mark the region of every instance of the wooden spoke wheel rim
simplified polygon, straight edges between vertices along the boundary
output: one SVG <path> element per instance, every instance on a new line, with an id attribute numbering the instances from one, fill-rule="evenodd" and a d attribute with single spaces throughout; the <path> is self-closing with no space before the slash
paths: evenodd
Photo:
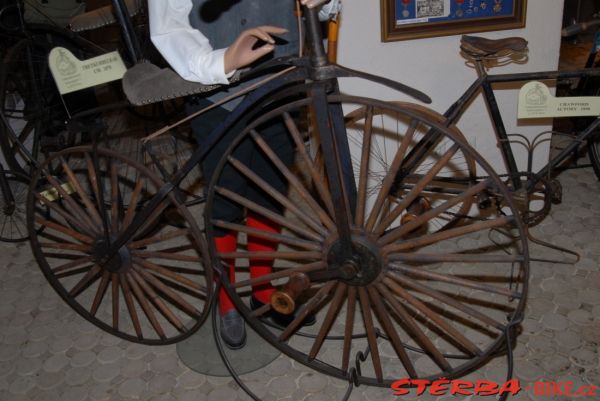
<path id="1" fill-rule="evenodd" d="M 356 374 L 359 382 L 371 385 L 388 386 L 395 380 L 405 377 L 433 379 L 458 377 L 485 363 L 505 342 L 507 328 L 522 317 L 528 277 L 528 249 L 522 222 L 506 187 L 485 160 L 467 144 L 456 128 L 445 127 L 443 116 L 420 107 L 345 96 L 329 96 L 328 101 L 333 110 L 345 109 L 347 130 L 355 129 L 357 120 L 365 120 L 362 139 L 353 145 L 350 138 L 351 157 L 360 159 L 360 166 L 353 168 L 357 191 L 352 224 L 353 259 L 338 260 L 337 228 L 334 219 L 332 196 L 324 176 L 320 151 L 309 147 L 304 139 L 311 134 L 310 123 L 305 129 L 297 117 L 311 113 L 311 100 L 308 96 L 262 113 L 245 127 L 223 156 L 210 183 L 205 214 L 208 247 L 213 265 L 235 263 L 237 276 L 234 284 L 224 277 L 223 285 L 249 324 L 273 345 L 292 358 L 320 372 L 340 378 L 347 378 L 361 352 L 365 358 Z M 289 294 L 298 292 L 297 288 L 286 293 L 298 275 L 309 276 L 310 282 L 306 290 L 303 284 L 298 302 L 304 305 L 287 327 L 277 330 L 269 323 L 273 312 L 271 303 L 252 311 L 249 305 L 253 286 L 272 285 L 280 291 L 276 300 L 287 302 Z M 372 148 L 382 145 L 373 115 L 393 115 L 405 128 L 391 157 L 392 161 L 374 194 L 368 194 Z M 287 192 L 278 192 L 242 161 L 235 149 L 249 139 L 289 183 Z M 282 226 L 279 233 L 212 218 L 218 195 Z M 296 158 L 292 166 L 286 166 L 261 135 L 261 127 L 274 120 L 282 122 L 295 145 Z M 281 212 L 267 211 L 244 194 L 234 193 L 221 183 L 220 177 L 225 168 L 237 170 L 245 180 L 279 205 Z M 216 228 L 237 231 L 240 238 L 251 236 L 276 243 L 278 247 L 270 251 L 252 251 L 245 247 L 243 238 L 234 252 L 218 253 L 214 245 Z M 501 210 L 483 212 L 473 207 L 475 198 L 489 191 L 503 198 Z M 409 160 L 411 152 L 422 137 L 433 129 L 441 136 L 423 155 Z M 466 179 L 450 180 L 457 173 L 449 165 L 456 154 L 462 154 L 470 165 Z M 448 225 L 428 228 L 428 222 L 457 207 L 461 215 Z M 259 277 L 249 275 L 253 261 L 273 264 L 272 272 Z M 488 238 L 497 232 L 510 231 L 515 240 L 500 247 Z M 410 219 L 403 219 L 412 204 L 423 198 L 429 202 Z M 317 325 L 301 328 L 301 322 L 309 312 L 317 315 Z M 490 178 L 477 182 L 470 174 L 475 171 Z M 398 183 L 398 171 L 414 162 Z M 390 196 L 390 187 L 399 184 L 403 190 Z"/>
<path id="2" fill-rule="evenodd" d="M 182 340 L 198 329 L 207 317 L 212 293 L 212 271 L 205 262 L 207 253 L 203 237 L 189 211 L 170 192 L 129 240 L 108 262 L 102 262 L 112 242 L 131 224 L 147 202 L 160 190 L 164 183 L 146 167 L 111 150 L 86 147 L 74 147 L 56 153 L 35 173 L 34 180 L 46 181 L 45 190 L 31 188 L 28 197 L 28 224 L 32 247 L 36 259 L 47 280 L 65 301 L 84 318 L 108 332 L 131 341 L 149 344 L 169 344 Z M 61 165 L 60 172 L 50 176 L 43 169 L 50 163 Z M 166 222 L 163 215 L 178 216 L 175 222 Z M 50 216 L 43 214 L 46 207 L 50 209 Z"/>

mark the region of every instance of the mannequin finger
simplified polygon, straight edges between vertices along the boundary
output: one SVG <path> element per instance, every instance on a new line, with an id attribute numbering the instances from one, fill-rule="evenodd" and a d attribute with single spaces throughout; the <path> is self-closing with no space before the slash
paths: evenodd
<path id="1" fill-rule="evenodd" d="M 275 42 L 268 32 L 265 31 L 258 27 L 257 28 L 253 28 L 248 30 L 244 32 L 244 36 L 246 36 L 245 40 L 249 40 L 251 39 L 255 41 L 256 41 L 256 37 L 257 38 L 271 44 L 274 44 Z"/>
<path id="2" fill-rule="evenodd" d="M 274 50 L 275 46 L 270 44 L 267 44 L 254 49 L 253 53 L 254 61 L 270 53 Z"/>
<path id="3" fill-rule="evenodd" d="M 270 34 L 283 34 L 288 32 L 289 30 L 285 28 L 274 26 L 265 25 L 263 26 L 256 27 Z"/>

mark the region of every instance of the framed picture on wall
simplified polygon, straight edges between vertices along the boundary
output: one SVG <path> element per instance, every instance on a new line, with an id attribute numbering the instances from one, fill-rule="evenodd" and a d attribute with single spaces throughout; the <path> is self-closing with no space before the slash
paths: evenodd
<path id="1" fill-rule="evenodd" d="M 487 31 L 520 28 L 525 26 L 527 0 L 381 0 L 381 8 L 382 41 L 386 42 L 411 39 Z"/>

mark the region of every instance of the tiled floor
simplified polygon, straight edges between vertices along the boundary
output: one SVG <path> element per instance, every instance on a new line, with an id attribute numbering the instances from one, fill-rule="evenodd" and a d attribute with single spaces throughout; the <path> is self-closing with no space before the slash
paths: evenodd
<path id="1" fill-rule="evenodd" d="M 27 243 L 17 244 L 0 243 L 1 264 L 0 269 L 0 401 L 38 400 L 42 401 L 127 400 L 249 400 L 230 378 L 205 376 L 194 372 L 184 365 L 178 356 L 176 346 L 153 347 L 131 344 L 103 332 L 76 314 L 58 297 L 39 271 Z M 531 231 L 538 237 L 578 251 L 583 257 L 576 266 L 534 262 L 531 267 L 531 287 L 524 320 L 515 350 L 515 369 L 517 377 L 527 384 L 537 381 L 569 381 L 600 385 L 600 242 L 600 185 L 590 169 L 568 170 L 560 176 L 564 191 L 563 203 L 554 207 L 549 217 Z M 340 400 L 347 389 L 345 383 L 316 373 L 282 356 L 263 369 L 243 376 L 248 386 L 263 400 Z M 467 377 L 502 381 L 506 373 L 505 358 L 498 358 Z M 390 389 L 359 387 L 352 394 L 351 400 L 380 400 L 395 399 Z M 531 391 L 524 391 L 512 399 L 523 400 L 566 400 L 571 398 L 549 397 L 535 397 Z M 551 256 L 542 248 L 533 245 L 532 256 Z M 421 396 L 420 400 L 436 399 L 430 396 Z M 600 399 L 600 395 L 583 399 Z"/>

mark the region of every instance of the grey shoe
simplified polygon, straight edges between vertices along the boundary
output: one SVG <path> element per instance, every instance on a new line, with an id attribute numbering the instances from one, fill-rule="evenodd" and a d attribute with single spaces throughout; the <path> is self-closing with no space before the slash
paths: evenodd
<path id="1" fill-rule="evenodd" d="M 220 316 L 220 334 L 222 339 L 229 349 L 240 349 L 245 345 L 246 341 L 245 323 L 243 318 L 236 309 L 234 309 Z"/>

